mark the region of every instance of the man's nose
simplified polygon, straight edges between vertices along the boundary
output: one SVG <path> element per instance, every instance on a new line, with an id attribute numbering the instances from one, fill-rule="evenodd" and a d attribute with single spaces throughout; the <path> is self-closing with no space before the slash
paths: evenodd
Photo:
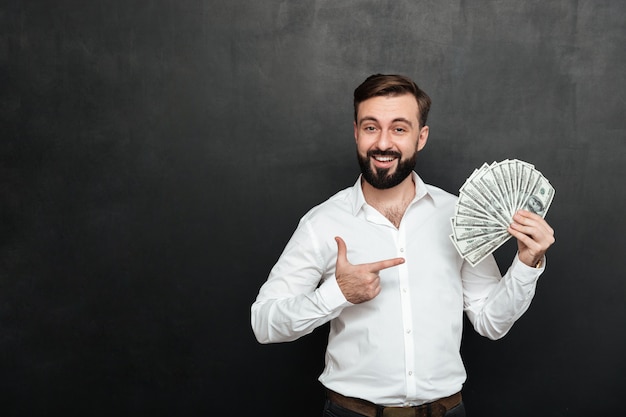
<path id="1" fill-rule="evenodd" d="M 391 148 L 392 146 L 391 134 L 392 133 L 387 130 L 381 130 L 381 132 L 378 138 L 377 145 L 378 146 L 380 150 L 386 150 Z"/>

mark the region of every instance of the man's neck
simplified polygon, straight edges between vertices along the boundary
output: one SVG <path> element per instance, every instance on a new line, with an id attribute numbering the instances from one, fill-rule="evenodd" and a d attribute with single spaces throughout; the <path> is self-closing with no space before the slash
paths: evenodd
<path id="1" fill-rule="evenodd" d="M 367 203 L 373 207 L 386 217 L 397 227 L 399 227 L 400 222 L 406 209 L 415 196 L 415 184 L 411 174 L 395 187 L 387 189 L 378 189 L 374 187 L 362 178 L 362 188 L 364 197 Z"/>
<path id="2" fill-rule="evenodd" d="M 399 184 L 391 188 L 385 189 L 378 189 L 374 187 L 362 178 L 361 183 L 364 196 L 367 203 L 371 205 L 382 204 L 387 205 L 414 199 L 415 193 L 415 184 L 412 175 L 409 175 Z"/>

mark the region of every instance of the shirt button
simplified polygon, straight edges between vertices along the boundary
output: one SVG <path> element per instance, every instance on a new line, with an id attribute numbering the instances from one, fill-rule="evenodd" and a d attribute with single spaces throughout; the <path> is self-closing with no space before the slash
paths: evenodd
<path id="1" fill-rule="evenodd" d="M 411 329 L 407 329 L 406 332 L 408 334 L 412 333 L 411 332 Z"/>
<path id="2" fill-rule="evenodd" d="M 412 370 L 411 372 L 410 370 L 408 373 L 409 376 L 412 376 L 413 374 Z"/>
<path id="3" fill-rule="evenodd" d="M 400 248 L 400 252 L 404 252 L 404 248 Z"/>

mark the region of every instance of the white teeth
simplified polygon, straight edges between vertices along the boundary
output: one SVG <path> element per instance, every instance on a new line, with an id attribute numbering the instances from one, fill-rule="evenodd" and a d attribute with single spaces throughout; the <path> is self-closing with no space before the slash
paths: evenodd
<path id="1" fill-rule="evenodd" d="M 396 158 L 390 157 L 375 157 L 376 160 L 382 162 L 389 162 L 395 159 Z"/>

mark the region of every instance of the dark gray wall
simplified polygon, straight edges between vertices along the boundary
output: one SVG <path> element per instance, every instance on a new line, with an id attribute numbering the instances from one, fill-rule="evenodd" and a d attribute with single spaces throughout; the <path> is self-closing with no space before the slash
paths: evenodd
<path id="1" fill-rule="evenodd" d="M 259 346 L 249 326 L 249 306 L 303 213 L 335 192 L 354 183 L 357 175 L 351 124 L 351 92 L 371 72 L 398 72 L 413 77 L 433 97 L 430 140 L 417 165 L 424 179 L 454 193 L 477 165 L 514 157 L 534 163 L 558 190 L 548 217 L 557 235 L 532 308 L 503 340 L 491 343 L 467 329 L 462 352 L 470 374 L 464 396 L 471 416 L 579 416 L 621 410 L 626 371 L 626 282 L 624 275 L 626 120 L 625 2 L 621 1 L 256 1 L 231 0 L 69 1 L 4 1 L 0 9 L 1 227 L 0 246 L 0 414 L 9 416 L 80 415 L 227 415 L 320 416 L 323 391 L 315 380 L 322 367 L 326 328 L 290 344 Z M 514 245 L 498 249 L 497 260 L 506 269 L 514 253 Z"/>

